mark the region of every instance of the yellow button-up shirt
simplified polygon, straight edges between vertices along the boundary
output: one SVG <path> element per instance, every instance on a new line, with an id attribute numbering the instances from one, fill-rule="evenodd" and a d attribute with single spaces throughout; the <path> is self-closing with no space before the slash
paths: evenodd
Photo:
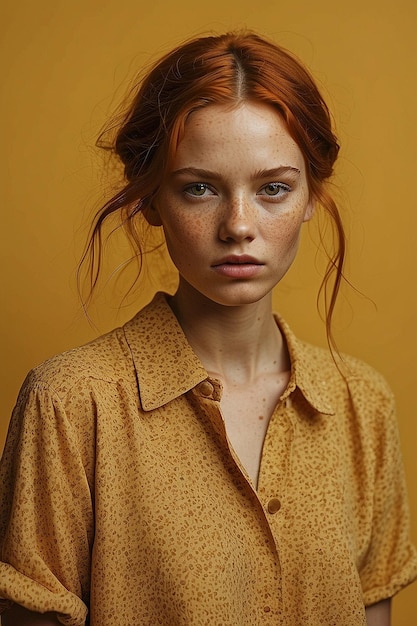
<path id="1" fill-rule="evenodd" d="M 343 378 L 327 351 L 298 341 L 283 321 L 276 318 L 289 346 L 291 379 L 271 418 L 263 447 L 258 486 L 252 485 L 228 440 L 220 408 L 222 390 L 219 381 L 210 378 L 188 343 L 162 293 L 132 321 L 85 346 L 51 359 L 31 372 L 23 386 L 13 416 L 1 467 L 0 534 L 0 595 L 3 608 L 12 601 L 39 612 L 56 611 L 64 624 L 83 625 L 88 614 L 91 626 L 187 625 L 224 626 L 353 626 L 366 624 L 364 606 L 391 596 L 417 576 L 417 554 L 408 539 L 408 514 L 392 395 L 380 375 L 366 365 L 347 356 Z"/>

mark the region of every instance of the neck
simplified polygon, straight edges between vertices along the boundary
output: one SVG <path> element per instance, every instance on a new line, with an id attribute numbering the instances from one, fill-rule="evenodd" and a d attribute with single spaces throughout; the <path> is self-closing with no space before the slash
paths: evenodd
<path id="1" fill-rule="evenodd" d="M 269 373 L 279 373 L 289 370 L 289 360 L 284 340 L 272 314 L 272 298 L 271 293 L 258 302 L 236 306 L 228 306 L 220 305 L 202 296 L 190 298 L 180 288 L 172 298 L 170 304 L 190 344 L 208 372 L 224 382 L 238 382 L 242 384 L 248 384 Z"/>

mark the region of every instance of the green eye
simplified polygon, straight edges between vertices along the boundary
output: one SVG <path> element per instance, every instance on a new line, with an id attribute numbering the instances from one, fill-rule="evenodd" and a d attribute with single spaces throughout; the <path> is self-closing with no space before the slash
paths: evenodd
<path id="1" fill-rule="evenodd" d="M 266 185 L 264 189 L 266 194 L 272 196 L 276 195 L 281 191 L 281 187 L 279 184 L 275 183 L 271 183 L 267 185 Z"/>
<path id="2" fill-rule="evenodd" d="M 262 188 L 262 191 L 267 195 L 271 197 L 279 196 L 283 196 L 287 193 L 291 191 L 290 187 L 283 183 L 269 183 Z"/>
<path id="3" fill-rule="evenodd" d="M 207 185 L 203 183 L 197 183 L 187 187 L 186 191 L 192 195 L 197 196 L 203 196 L 207 190 Z"/>

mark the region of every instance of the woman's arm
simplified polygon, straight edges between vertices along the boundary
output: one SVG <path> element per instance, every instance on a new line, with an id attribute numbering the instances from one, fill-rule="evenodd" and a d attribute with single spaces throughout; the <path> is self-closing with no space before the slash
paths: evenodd
<path id="1" fill-rule="evenodd" d="M 391 622 L 391 599 L 387 599 L 365 608 L 366 612 L 367 626 L 390 626 Z"/>
<path id="2" fill-rule="evenodd" d="M 86 467 L 92 468 L 93 462 L 80 444 L 81 438 L 66 405 L 57 393 L 41 380 L 41 367 L 39 373 L 32 372 L 23 386 L 13 413 L 5 449 L 0 465 L 0 561 L 0 596 L 14 600 L 16 604 L 1 616 L 3 626 L 29 626 L 33 624 L 46 626 L 60 624 L 55 613 L 68 613 L 68 618 L 79 616 L 80 622 L 87 611 L 80 590 L 89 588 L 90 555 L 94 534 L 94 517 L 90 485 L 94 482 L 92 469 L 87 477 Z M 87 420 L 83 443 L 94 441 L 91 432 L 92 411 L 79 406 L 80 415 Z M 32 609 L 31 613 L 18 606 L 18 602 Z"/>
<path id="3" fill-rule="evenodd" d="M 30 611 L 18 605 L 14 604 L 11 608 L 5 611 L 1 616 L 1 626 L 62 626 L 62 623 L 58 621 L 55 613 L 49 613 L 41 614 Z"/>

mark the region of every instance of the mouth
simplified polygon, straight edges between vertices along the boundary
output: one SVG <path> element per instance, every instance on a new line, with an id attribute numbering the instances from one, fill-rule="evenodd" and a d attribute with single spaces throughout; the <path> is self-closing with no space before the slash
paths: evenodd
<path id="1" fill-rule="evenodd" d="M 253 257 L 248 255 L 228 255 L 213 264 L 213 267 L 218 267 L 224 265 L 256 265 L 260 266 L 264 264 L 260 262 L 260 261 Z"/>
<path id="2" fill-rule="evenodd" d="M 257 275 L 261 270 L 264 264 L 254 257 L 247 255 L 229 255 L 216 262 L 212 265 L 213 270 L 224 276 L 232 278 L 251 278 Z"/>

